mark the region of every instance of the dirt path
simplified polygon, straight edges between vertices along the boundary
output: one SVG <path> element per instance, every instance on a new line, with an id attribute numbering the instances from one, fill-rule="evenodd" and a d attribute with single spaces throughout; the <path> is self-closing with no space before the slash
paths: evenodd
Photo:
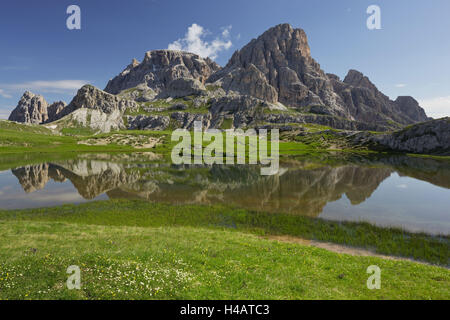
<path id="1" fill-rule="evenodd" d="M 281 235 L 283 236 L 268 236 L 263 238 L 277 241 L 290 243 L 294 243 L 303 245 L 316 247 L 328 250 L 336 253 L 353 255 L 354 256 L 370 256 L 377 257 L 389 260 L 404 261 L 409 261 L 422 264 L 431 265 L 431 264 L 421 261 L 414 260 L 409 258 L 394 256 L 385 255 L 379 254 L 370 250 L 361 248 L 347 246 L 333 243 L 310 240 L 300 238 L 291 236 Z"/>

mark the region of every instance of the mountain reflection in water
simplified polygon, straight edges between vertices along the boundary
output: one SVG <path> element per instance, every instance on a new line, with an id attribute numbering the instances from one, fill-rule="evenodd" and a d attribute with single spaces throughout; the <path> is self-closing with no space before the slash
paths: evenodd
<path id="1" fill-rule="evenodd" d="M 447 211 L 449 206 L 450 170 L 448 163 L 425 159 L 398 156 L 374 160 L 363 160 L 336 166 L 324 165 L 312 162 L 303 162 L 282 164 L 278 175 L 261 177 L 259 168 L 255 166 L 177 166 L 161 163 L 145 163 L 96 159 L 78 159 L 30 165 L 10 170 L 26 193 L 43 192 L 47 189 L 58 188 L 58 185 L 70 183 L 83 199 L 90 200 L 106 195 L 110 199 L 123 198 L 167 202 L 177 204 L 226 204 L 258 211 L 286 213 L 307 216 L 343 220 L 364 220 L 379 224 L 400 226 L 413 231 L 425 231 L 431 233 L 449 233 L 449 223 L 450 217 Z M 409 183 L 417 188 L 417 182 L 429 203 L 424 203 L 427 212 L 414 212 L 424 208 L 411 208 L 412 197 L 417 198 L 414 191 L 399 193 L 401 206 L 394 205 L 381 199 L 372 204 L 370 199 L 378 188 L 382 189 L 383 182 L 388 180 L 405 182 L 403 176 L 408 176 Z M 18 199 L 16 205 L 11 191 L 8 197 L 8 206 L 2 199 L 2 188 L 6 186 L 0 182 L 0 208 L 20 208 L 23 194 Z M 398 191 L 387 183 L 385 188 L 393 188 L 387 194 Z M 354 211 L 361 205 L 362 214 Z M 403 212 L 403 216 L 398 217 L 396 212 Z M 35 207 L 43 205 L 36 202 Z"/>

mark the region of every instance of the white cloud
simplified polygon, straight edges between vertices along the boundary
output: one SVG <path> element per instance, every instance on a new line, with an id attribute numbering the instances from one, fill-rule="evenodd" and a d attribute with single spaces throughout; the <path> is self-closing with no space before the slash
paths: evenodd
<path id="1" fill-rule="evenodd" d="M 406 84 L 400 83 L 398 84 L 396 84 L 395 87 L 399 88 L 403 88 L 407 86 Z"/>
<path id="2" fill-rule="evenodd" d="M 230 37 L 230 31 L 232 27 L 231 25 L 228 26 L 220 28 L 223 30 L 222 33 L 222 37 L 226 39 Z"/>
<path id="3" fill-rule="evenodd" d="M 397 188 L 402 189 L 406 189 L 407 187 L 407 185 L 405 184 L 401 184 L 397 185 Z"/>
<path id="4" fill-rule="evenodd" d="M 216 59 L 219 52 L 223 50 L 229 49 L 232 45 L 232 43 L 229 39 L 231 26 L 224 27 L 222 33 L 210 42 L 203 40 L 210 33 L 201 26 L 195 23 L 188 28 L 184 38 L 176 40 L 168 45 L 168 50 L 178 50 L 192 52 L 197 54 L 203 57 L 209 57 L 212 59 Z"/>
<path id="5" fill-rule="evenodd" d="M 428 116 L 430 116 L 434 118 L 439 118 L 443 117 L 450 116 L 450 96 L 446 96 L 444 97 L 437 97 L 429 99 L 425 99 L 419 100 L 419 103 L 422 108 L 424 108 Z"/>
<path id="6" fill-rule="evenodd" d="M 12 96 L 6 93 L 5 92 L 3 89 L 0 89 L 0 96 L 4 98 L 12 98 Z"/>
<path id="7" fill-rule="evenodd" d="M 21 83 L 11 84 L 0 84 L 0 86 L 9 90 L 20 91 L 30 90 L 31 91 L 36 91 L 36 93 L 46 92 L 61 93 L 71 93 L 75 90 L 77 90 L 87 83 L 89 82 L 85 80 L 58 80 L 54 81 L 34 81 Z"/>

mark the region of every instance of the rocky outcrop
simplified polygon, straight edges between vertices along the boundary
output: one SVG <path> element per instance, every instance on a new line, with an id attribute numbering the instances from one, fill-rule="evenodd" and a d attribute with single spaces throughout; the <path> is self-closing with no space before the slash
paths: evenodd
<path id="1" fill-rule="evenodd" d="M 141 115 L 136 116 L 127 116 L 128 130 L 152 130 L 161 131 L 166 129 L 170 125 L 170 120 L 169 116 L 163 116 L 153 115 L 149 116 Z"/>
<path id="2" fill-rule="evenodd" d="M 64 109 L 67 105 L 66 103 L 62 101 L 57 101 L 59 102 L 55 102 L 49 106 L 47 110 L 48 112 L 48 118 L 46 122 L 52 122 L 60 118 L 60 114 Z"/>
<path id="3" fill-rule="evenodd" d="M 126 127 L 123 121 L 123 115 L 126 110 L 137 111 L 139 106 L 135 101 L 127 100 L 120 97 L 105 92 L 96 88 L 91 85 L 85 85 L 80 89 L 69 105 L 56 112 L 52 117 L 52 121 L 48 126 L 61 129 L 67 127 L 80 126 L 92 129 L 93 131 L 108 132 L 114 130 L 125 129 Z M 59 107 L 55 105 L 55 110 Z"/>
<path id="4" fill-rule="evenodd" d="M 144 83 L 143 83 L 134 88 L 124 90 L 119 93 L 118 96 L 124 99 L 139 102 L 148 102 L 154 100 L 156 96 L 157 95 L 155 91 L 151 89 Z"/>
<path id="5" fill-rule="evenodd" d="M 192 95 L 204 95 L 206 90 L 205 86 L 197 79 L 187 78 L 179 78 L 170 82 L 157 98 L 161 98 L 164 99 L 169 97 L 176 98 L 184 97 Z"/>
<path id="6" fill-rule="evenodd" d="M 360 146 L 363 145 L 375 150 L 383 150 L 401 152 L 425 154 L 450 155 L 450 118 L 446 117 L 409 126 L 401 130 L 385 134 L 376 134 L 369 132 L 339 132 L 335 134 L 346 136 L 350 143 Z"/>
<path id="7" fill-rule="evenodd" d="M 395 132 L 391 134 L 379 135 L 375 135 L 370 138 L 370 142 L 383 146 L 395 151 L 416 153 L 423 154 L 433 154 L 450 155 L 450 117 L 434 120 L 410 126 L 400 131 Z"/>
<path id="8" fill-rule="evenodd" d="M 257 121 L 263 117 L 263 107 L 268 107 L 267 103 L 262 100 L 254 98 L 250 96 L 236 95 L 229 95 L 211 99 L 211 105 L 209 110 L 212 115 L 212 122 L 211 127 L 218 127 L 224 118 L 233 119 L 233 127 L 238 128 L 249 126 L 256 124 Z"/>
<path id="9" fill-rule="evenodd" d="M 48 104 L 43 96 L 34 94 L 28 91 L 26 91 L 23 95 L 18 103 L 17 107 L 13 110 L 8 119 L 9 120 L 18 122 L 36 124 L 40 124 L 48 120 Z"/>
<path id="10" fill-rule="evenodd" d="M 174 80 L 180 78 L 189 79 L 195 79 L 204 84 L 207 78 L 215 72 L 221 67 L 208 58 L 204 59 L 195 54 L 186 52 L 169 50 L 155 50 L 146 53 L 143 61 L 140 63 L 135 60 L 124 70 L 117 76 L 108 82 L 105 91 L 109 93 L 116 94 L 126 89 L 133 88 L 144 83 L 158 94 L 162 91 Z"/>
<path id="11" fill-rule="evenodd" d="M 123 114 L 118 110 L 114 110 L 109 113 L 102 112 L 101 110 L 82 108 L 80 108 L 71 113 L 60 120 L 53 123 L 49 125 L 60 125 L 61 129 L 65 127 L 82 127 L 91 129 L 94 133 L 97 132 L 108 133 L 112 131 L 127 129 L 123 121 Z"/>
<path id="12" fill-rule="evenodd" d="M 186 112 L 173 112 L 170 117 L 177 123 L 178 127 L 186 129 L 192 129 L 194 126 L 194 121 L 198 121 L 202 123 L 202 129 L 206 129 L 211 127 L 211 114 L 207 113 L 208 114 L 198 114 Z"/>
<path id="13" fill-rule="evenodd" d="M 395 100 L 395 104 L 399 111 L 405 116 L 409 118 L 412 123 L 417 122 L 421 122 L 429 120 L 433 120 L 431 118 L 427 117 L 425 111 L 413 97 L 409 96 L 400 96 Z"/>
<path id="14" fill-rule="evenodd" d="M 121 98 L 98 89 L 91 85 L 86 85 L 78 90 L 77 94 L 66 108 L 58 114 L 60 119 L 78 109 L 84 108 L 97 110 L 103 113 L 110 114 L 116 111 L 123 112 L 128 109 L 134 111 L 138 110 L 139 106 L 136 102 L 124 99 Z"/>
<path id="15" fill-rule="evenodd" d="M 278 93 L 274 87 L 270 85 L 264 74 L 252 64 L 245 68 L 240 67 L 230 68 L 230 70 L 227 74 L 224 70 L 223 77 L 219 79 L 215 85 L 219 85 L 228 92 L 231 90 L 240 93 L 245 94 L 274 103 L 278 101 Z M 216 78 L 220 75 L 214 75 L 212 79 Z"/>

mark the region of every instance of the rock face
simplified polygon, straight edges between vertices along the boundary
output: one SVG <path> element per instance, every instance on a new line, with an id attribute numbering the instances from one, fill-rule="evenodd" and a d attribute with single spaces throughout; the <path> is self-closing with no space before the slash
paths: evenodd
<path id="1" fill-rule="evenodd" d="M 432 120 L 431 118 L 427 117 L 425 112 L 423 108 L 419 106 L 418 102 L 414 98 L 410 96 L 400 96 L 395 100 L 395 104 L 399 110 L 405 116 L 409 118 L 411 123 L 416 122 L 424 122 L 422 121 Z"/>
<path id="2" fill-rule="evenodd" d="M 210 81 L 214 81 L 218 77 L 223 76 L 216 83 L 228 92 L 231 90 L 240 93 L 245 94 L 274 103 L 278 101 L 278 92 L 274 87 L 270 85 L 264 74 L 251 63 L 247 68 L 239 67 L 229 67 L 229 72 L 223 71 L 223 73 L 213 75 Z"/>
<path id="3" fill-rule="evenodd" d="M 425 121 L 429 120 L 424 111 L 412 97 L 398 97 L 396 101 L 391 100 L 377 89 L 375 85 L 365 76 L 362 73 L 355 70 L 350 70 L 344 80 L 340 81 L 338 77 L 333 75 L 329 75 L 335 91 L 341 98 L 351 116 L 356 120 L 369 123 L 386 124 L 393 121 L 402 125 Z"/>
<path id="4" fill-rule="evenodd" d="M 81 108 L 76 110 L 60 120 L 52 123 L 53 124 L 61 122 L 63 128 L 64 127 L 80 126 L 83 127 L 88 128 L 95 132 L 109 133 L 111 131 L 127 129 L 123 121 L 123 114 L 119 110 L 115 110 L 109 113 L 102 112 L 102 110 Z"/>
<path id="5" fill-rule="evenodd" d="M 337 134 L 347 137 L 348 141 L 358 146 L 362 145 L 378 151 L 390 151 L 425 154 L 450 155 L 450 118 L 448 117 L 411 125 L 401 130 L 385 134 L 375 134 L 368 132 L 340 132 Z"/>
<path id="6" fill-rule="evenodd" d="M 89 109 L 94 109 L 102 112 L 107 114 L 111 114 L 115 111 L 123 112 L 128 109 L 132 110 L 136 110 L 140 107 L 136 102 L 128 100 L 122 99 L 119 97 L 108 93 L 96 88 L 91 85 L 84 85 L 78 92 L 69 105 L 60 112 L 58 117 L 61 118 L 69 114 L 78 109 L 84 108 Z"/>
<path id="7" fill-rule="evenodd" d="M 196 96 L 204 94 L 206 90 L 205 86 L 197 79 L 187 78 L 179 78 L 170 82 L 165 89 L 161 93 L 158 97 L 164 99 L 170 97 L 174 98 L 178 98 L 192 95 L 196 95 Z"/>
<path id="8" fill-rule="evenodd" d="M 140 115 L 138 116 L 128 116 L 127 120 L 128 124 L 128 129 L 133 130 L 155 130 L 159 131 L 164 130 L 169 126 L 170 120 L 169 116 L 157 116 L 159 115 L 151 116 Z"/>
<path id="9" fill-rule="evenodd" d="M 66 107 L 66 103 L 62 101 L 57 101 L 59 102 L 55 102 L 49 106 L 47 110 L 48 112 L 48 118 L 46 122 L 52 122 L 60 118 L 60 114 L 64 109 Z"/>
<path id="10" fill-rule="evenodd" d="M 36 95 L 26 90 L 19 102 L 17 106 L 12 112 L 7 120 L 26 123 L 36 124 L 40 124 L 48 120 L 48 104 L 44 98 L 40 95 Z"/>
<path id="11" fill-rule="evenodd" d="M 124 99 L 129 100 L 133 100 L 137 102 L 148 102 L 153 100 L 156 96 L 156 92 L 148 87 L 145 83 L 143 83 L 134 88 L 130 89 L 124 90 L 118 94 L 118 96 Z"/>
<path id="12" fill-rule="evenodd" d="M 162 91 L 174 80 L 181 78 L 195 79 L 204 84 L 207 78 L 221 67 L 208 58 L 204 59 L 195 54 L 181 51 L 163 50 L 155 50 L 146 53 L 144 59 L 141 63 L 134 59 L 132 63 L 116 77 L 108 82 L 105 91 L 109 93 L 116 94 L 126 89 L 133 88 L 144 83 L 158 94 Z"/>
<path id="13" fill-rule="evenodd" d="M 233 119 L 233 128 L 239 128 L 254 124 L 263 116 L 261 107 L 265 102 L 262 100 L 257 99 L 250 96 L 237 95 L 233 96 L 228 95 L 223 97 L 213 98 L 211 102 L 210 112 L 213 117 L 211 127 L 219 127 L 224 118 Z"/>
<path id="14" fill-rule="evenodd" d="M 135 101 L 131 101 L 105 92 L 90 85 L 85 85 L 80 89 L 69 105 L 60 109 L 61 106 L 54 106 L 55 110 L 61 109 L 53 115 L 53 110 L 51 120 L 53 125 L 65 127 L 74 125 L 86 127 L 95 131 L 108 132 L 112 130 L 125 129 L 125 125 L 123 121 L 123 115 L 126 110 L 137 111 L 139 106 Z"/>
<path id="15" fill-rule="evenodd" d="M 301 107 L 316 104 L 329 106 L 336 115 L 347 115 L 344 108 L 340 103 L 339 98 L 333 91 L 332 85 L 324 72 L 320 69 L 320 65 L 311 57 L 310 50 L 305 32 L 300 29 L 294 29 L 288 24 L 282 24 L 268 30 L 245 46 L 240 50 L 235 52 L 225 68 L 216 73 L 209 78 L 208 82 L 216 82 L 222 85 L 224 89 L 236 91 L 242 94 L 246 94 L 270 102 L 279 102 L 292 107 Z"/>
<path id="16" fill-rule="evenodd" d="M 450 155 L 450 118 L 447 117 L 414 125 L 397 132 L 391 134 L 381 135 L 376 135 L 370 138 L 371 143 L 372 142 L 396 151 L 426 154 L 431 154 Z"/>
<path id="17" fill-rule="evenodd" d="M 180 128 L 188 129 L 192 129 L 194 126 L 194 122 L 199 120 L 202 124 L 202 128 L 210 128 L 211 114 L 196 114 L 185 112 L 175 112 L 171 114 L 171 119 L 172 119 L 177 123 Z"/>

